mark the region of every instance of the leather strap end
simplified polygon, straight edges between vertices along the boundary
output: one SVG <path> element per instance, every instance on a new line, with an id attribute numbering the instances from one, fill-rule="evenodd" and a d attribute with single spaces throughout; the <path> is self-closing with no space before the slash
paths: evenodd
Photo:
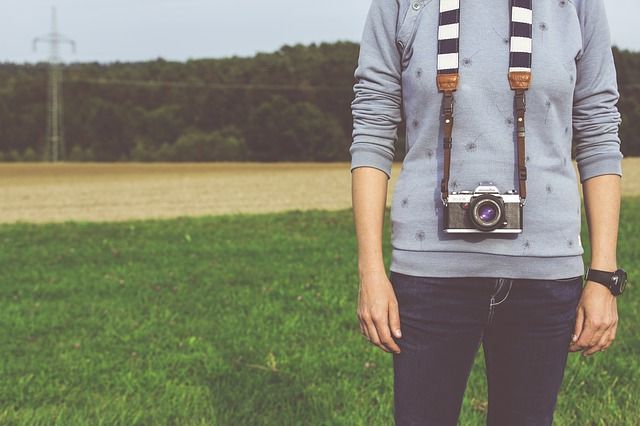
<path id="1" fill-rule="evenodd" d="M 531 81 L 531 72 L 527 71 L 509 71 L 508 76 L 511 90 L 522 89 L 528 89 Z"/>
<path id="2" fill-rule="evenodd" d="M 441 74 L 437 74 L 436 79 L 437 77 L 437 85 L 440 91 L 452 91 L 456 90 L 458 84 L 459 78 L 459 73 L 443 73 Z"/>

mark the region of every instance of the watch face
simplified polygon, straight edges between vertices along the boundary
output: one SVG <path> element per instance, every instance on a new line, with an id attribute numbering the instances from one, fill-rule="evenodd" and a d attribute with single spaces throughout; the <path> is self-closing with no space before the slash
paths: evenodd
<path id="1" fill-rule="evenodd" d="M 627 281 L 627 275 L 625 271 L 621 269 L 620 269 L 616 271 L 612 277 L 612 281 L 614 286 L 617 290 L 618 294 L 622 293 L 624 291 Z"/>

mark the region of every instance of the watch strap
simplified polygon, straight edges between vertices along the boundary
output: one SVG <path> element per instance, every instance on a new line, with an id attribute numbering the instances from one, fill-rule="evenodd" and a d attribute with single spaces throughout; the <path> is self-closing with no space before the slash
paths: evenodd
<path id="1" fill-rule="evenodd" d="M 587 271 L 586 279 L 600 283 L 610 288 L 612 283 L 612 278 L 615 273 L 615 271 L 610 272 L 589 268 L 588 273 Z"/>
<path id="2" fill-rule="evenodd" d="M 624 276 L 625 272 L 619 268 L 615 271 L 605 271 L 594 269 L 589 267 L 585 276 L 585 280 L 587 280 L 601 284 L 607 287 L 614 296 L 617 296 L 622 293 L 625 283 L 619 282 L 613 278 L 620 277 L 619 272 L 625 280 Z"/>

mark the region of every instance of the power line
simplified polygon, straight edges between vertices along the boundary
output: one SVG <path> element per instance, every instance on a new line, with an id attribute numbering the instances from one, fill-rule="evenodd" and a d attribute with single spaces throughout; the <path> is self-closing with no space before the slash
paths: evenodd
<path id="1" fill-rule="evenodd" d="M 154 87 L 164 87 L 193 88 L 215 90 L 248 90 L 271 91 L 280 91 L 284 90 L 295 91 L 333 91 L 352 90 L 352 86 L 321 86 L 299 85 L 263 84 L 209 83 L 186 82 L 151 80 L 130 80 L 112 79 L 90 78 L 78 78 L 72 77 L 67 79 L 67 82 L 78 83 L 84 83 L 100 85 L 120 85 L 125 86 Z"/>
<path id="2" fill-rule="evenodd" d="M 64 156 L 63 100 L 62 85 L 63 77 L 60 53 L 60 47 L 64 44 L 69 44 L 75 53 L 75 42 L 59 33 L 57 27 L 57 19 L 55 6 L 52 9 L 52 25 L 50 33 L 33 39 L 33 49 L 37 50 L 38 43 L 44 43 L 50 46 L 49 65 L 47 135 L 47 142 L 45 152 L 45 160 L 56 162 Z"/>
<path id="3" fill-rule="evenodd" d="M 130 80 L 106 78 L 97 78 L 67 77 L 66 81 L 72 83 L 85 83 L 99 85 L 117 85 L 128 86 L 151 87 L 165 87 L 192 88 L 216 90 L 252 90 L 275 91 L 283 90 L 302 91 L 335 91 L 352 90 L 353 86 L 301 85 L 279 84 L 254 84 L 232 83 L 210 83 L 190 82 L 151 80 Z M 620 84 L 618 89 L 640 89 L 640 84 Z"/>

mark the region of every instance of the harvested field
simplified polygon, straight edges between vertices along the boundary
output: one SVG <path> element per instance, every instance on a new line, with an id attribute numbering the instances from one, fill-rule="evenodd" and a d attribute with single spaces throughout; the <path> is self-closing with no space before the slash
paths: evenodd
<path id="1" fill-rule="evenodd" d="M 326 209 L 331 210 L 349 208 L 351 203 L 349 163 L 56 163 L 1 163 L 0 168 L 0 222 L 59 222 L 69 220 L 108 221 L 216 214 L 271 212 L 299 209 Z M 623 163 L 623 195 L 640 195 L 640 158 L 624 158 Z M 390 202 L 393 187 L 401 164 L 395 163 L 388 198 Z"/>

